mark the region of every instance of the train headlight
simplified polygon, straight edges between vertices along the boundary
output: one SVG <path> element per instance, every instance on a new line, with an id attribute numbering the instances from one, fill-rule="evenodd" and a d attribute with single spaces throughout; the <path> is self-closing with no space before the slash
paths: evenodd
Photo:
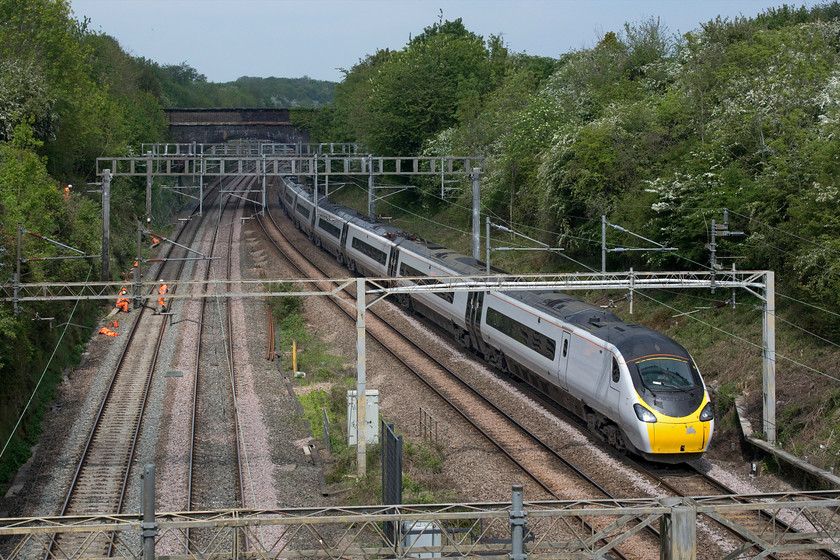
<path id="1" fill-rule="evenodd" d="M 714 416 L 713 409 L 710 402 L 705 405 L 699 416 L 699 421 L 709 421 L 713 420 Z"/>
<path id="2" fill-rule="evenodd" d="M 638 403 L 634 405 L 634 409 L 637 416 L 640 421 L 647 423 L 656 423 L 657 421 L 656 416 L 650 411 Z"/>

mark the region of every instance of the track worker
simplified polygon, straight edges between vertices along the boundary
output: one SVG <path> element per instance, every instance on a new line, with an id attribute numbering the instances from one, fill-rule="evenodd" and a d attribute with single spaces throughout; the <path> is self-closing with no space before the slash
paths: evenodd
<path id="1" fill-rule="evenodd" d="M 158 292 L 160 297 L 158 301 L 160 306 L 160 312 L 163 313 L 167 312 L 166 305 L 165 296 L 168 292 L 168 288 L 165 282 L 161 279 L 161 285 Z"/>
<path id="2" fill-rule="evenodd" d="M 99 331 L 99 334 L 102 334 L 110 337 L 114 337 L 119 336 L 119 333 L 115 332 L 111 330 L 106 327 L 102 327 Z"/>
<path id="3" fill-rule="evenodd" d="M 129 305 L 129 299 L 126 297 L 121 297 L 117 299 L 116 305 L 119 310 L 126 313 L 130 312 Z M 120 292 L 119 296 L 124 296 L 128 293 L 125 287 L 123 287 Z"/>

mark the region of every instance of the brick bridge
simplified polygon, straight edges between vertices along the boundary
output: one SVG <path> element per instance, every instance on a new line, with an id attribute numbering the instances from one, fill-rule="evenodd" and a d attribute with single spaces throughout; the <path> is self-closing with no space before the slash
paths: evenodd
<path id="1" fill-rule="evenodd" d="M 194 142 L 208 144 L 222 143 L 227 141 L 239 139 L 254 139 L 282 143 L 310 142 L 307 132 L 299 130 L 291 124 L 289 109 L 223 109 L 204 108 L 200 109 L 165 109 L 171 132 L 175 141 L 181 143 Z"/>

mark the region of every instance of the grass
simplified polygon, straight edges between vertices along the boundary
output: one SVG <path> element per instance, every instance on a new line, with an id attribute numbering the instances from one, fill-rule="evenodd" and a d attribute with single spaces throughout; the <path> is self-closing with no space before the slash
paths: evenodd
<path id="1" fill-rule="evenodd" d="M 271 298 L 269 303 L 277 328 L 277 337 L 281 347 L 290 347 L 292 341 L 296 341 L 298 348 L 298 371 L 306 371 L 306 377 L 295 378 L 296 392 L 315 438 L 327 444 L 324 417 L 325 411 L 329 421 L 329 445 L 331 460 L 325 473 L 326 483 L 347 488 L 342 500 L 348 505 L 361 505 L 381 502 L 381 461 L 379 445 L 367 445 L 366 476 L 360 480 L 356 478 L 356 446 L 348 446 L 346 433 L 347 419 L 347 391 L 354 388 L 356 373 L 344 365 L 344 357 L 331 353 L 327 343 L 319 340 L 306 326 L 303 300 L 297 296 Z M 443 470 L 445 458 L 443 447 L 431 442 L 413 442 L 404 437 L 403 467 L 403 503 L 438 503 L 453 499 L 457 494 L 442 485 L 440 474 Z M 290 283 L 268 286 L 274 291 L 290 291 L 294 289 Z M 287 371 L 291 371 L 291 356 L 283 353 L 283 364 Z"/>

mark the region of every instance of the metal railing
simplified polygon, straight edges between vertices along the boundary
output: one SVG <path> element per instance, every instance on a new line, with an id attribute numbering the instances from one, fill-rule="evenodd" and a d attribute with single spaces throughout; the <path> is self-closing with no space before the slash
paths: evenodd
<path id="1" fill-rule="evenodd" d="M 840 532 L 834 524 L 840 507 L 840 491 L 690 498 L 533 502 L 523 502 L 522 487 L 514 486 L 511 502 L 468 504 L 407 505 L 259 510 L 239 509 L 200 512 L 154 513 L 153 504 L 144 503 L 145 516 L 132 514 L 0 519 L 0 557 L 9 560 L 42 556 L 52 534 L 83 533 L 87 537 L 76 550 L 54 550 L 52 559 L 86 558 L 97 542 L 113 538 L 116 545 L 113 557 L 150 560 L 159 554 L 172 560 L 206 558 L 343 558 L 388 559 L 424 556 L 454 558 L 480 557 L 506 559 L 516 557 L 563 559 L 601 558 L 645 526 L 658 523 L 663 531 L 663 557 L 677 560 L 697 554 L 697 516 L 702 514 L 723 518 L 744 540 L 741 550 L 772 554 L 796 550 L 826 550 L 840 547 Z M 758 532 L 733 523 L 733 512 L 747 514 L 759 510 L 769 511 L 773 518 Z M 201 528 L 217 533 L 210 543 L 185 555 L 183 543 L 188 530 Z M 776 520 L 793 521 L 798 533 L 781 530 Z M 396 537 L 386 535 L 382 528 L 386 521 L 399 527 Z M 597 529 L 582 531 L 584 519 Z M 722 558 L 706 551 L 697 558 Z M 155 495 L 146 488 L 144 496 Z"/>

